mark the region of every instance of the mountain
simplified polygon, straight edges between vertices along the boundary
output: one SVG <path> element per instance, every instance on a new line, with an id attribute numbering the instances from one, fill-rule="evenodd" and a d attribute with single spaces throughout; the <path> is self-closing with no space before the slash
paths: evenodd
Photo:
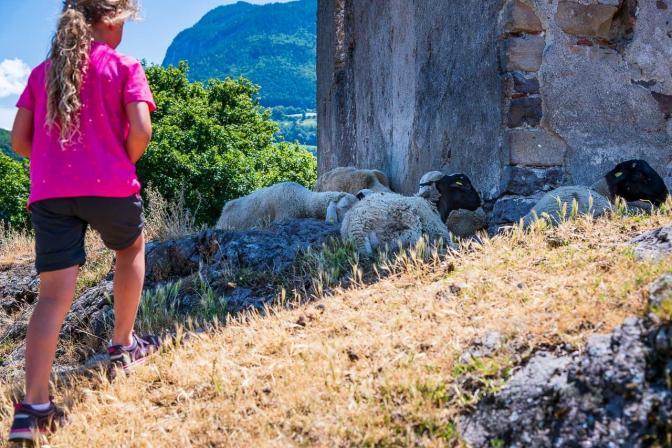
<path id="1" fill-rule="evenodd" d="M 244 76 L 261 86 L 261 99 L 264 107 L 287 106 L 314 110 L 316 101 L 316 30 L 317 0 L 300 0 L 295 2 L 254 5 L 244 2 L 219 7 L 209 12 L 194 26 L 180 33 L 169 47 L 163 65 L 175 65 L 183 59 L 190 63 L 190 76 L 191 80 L 206 81 L 210 78 L 219 78 Z"/>

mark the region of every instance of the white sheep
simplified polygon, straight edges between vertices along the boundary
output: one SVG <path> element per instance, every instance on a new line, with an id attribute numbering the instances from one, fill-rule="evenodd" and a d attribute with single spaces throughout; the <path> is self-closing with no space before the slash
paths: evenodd
<path id="1" fill-rule="evenodd" d="M 398 244 L 409 246 L 415 244 L 426 234 L 430 240 L 442 239 L 449 244 L 450 240 L 450 233 L 438 214 L 427 200 L 417 197 L 407 197 L 392 193 L 378 193 L 367 196 L 346 213 L 341 226 L 341 235 L 343 239 L 353 241 L 358 251 L 364 255 L 371 255 L 377 247 L 387 246 L 391 248 L 396 248 Z"/>
<path id="2" fill-rule="evenodd" d="M 232 230 L 244 230 L 257 226 L 287 219 L 304 219 L 309 218 L 325 220 L 329 204 L 333 202 L 337 204 L 336 211 L 342 216 L 358 200 L 353 195 L 341 192 L 313 192 L 294 182 L 284 182 L 258 190 L 246 196 L 227 202 L 223 209 L 216 228 Z M 339 207 L 345 207 L 345 210 L 339 211 Z"/>
<path id="3" fill-rule="evenodd" d="M 316 183 L 314 190 L 318 192 L 339 191 L 355 194 L 361 190 L 367 189 L 376 192 L 391 192 L 389 180 L 385 174 L 378 170 L 359 169 L 352 167 L 338 167 L 319 176 Z"/>
<path id="4" fill-rule="evenodd" d="M 526 229 L 535 221 L 541 219 L 552 225 L 557 225 L 564 219 L 568 218 L 573 215 L 590 215 L 593 217 L 599 217 L 611 210 L 612 206 L 609 200 L 605 197 L 588 187 L 582 186 L 564 186 L 556 189 L 546 194 L 542 197 L 528 214 L 523 217 L 523 224 Z"/>
<path id="5" fill-rule="evenodd" d="M 419 184 L 419 190 L 416 194 L 416 196 L 421 197 L 435 204 L 439 201 L 441 195 L 436 186 L 436 183 L 446 175 L 440 171 L 430 171 L 421 177 Z"/>

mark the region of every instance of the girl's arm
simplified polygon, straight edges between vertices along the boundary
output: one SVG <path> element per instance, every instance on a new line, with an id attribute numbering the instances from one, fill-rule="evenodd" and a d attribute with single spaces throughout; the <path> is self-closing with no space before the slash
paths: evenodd
<path id="1" fill-rule="evenodd" d="M 142 156 L 149 145 L 152 135 L 152 127 L 149 107 L 146 102 L 134 102 L 126 104 L 126 112 L 130 124 L 129 133 L 126 142 L 126 150 L 131 162 L 135 164 Z"/>
<path id="2" fill-rule="evenodd" d="M 14 122 L 11 134 L 11 144 L 14 151 L 22 157 L 30 159 L 32 152 L 32 147 L 34 120 L 32 111 L 24 108 L 19 108 Z"/>

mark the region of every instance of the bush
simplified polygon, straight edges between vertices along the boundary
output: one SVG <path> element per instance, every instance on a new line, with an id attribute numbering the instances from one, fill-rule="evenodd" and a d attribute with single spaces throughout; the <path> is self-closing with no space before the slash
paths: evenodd
<path id="1" fill-rule="evenodd" d="M 278 128 L 270 117 L 270 111 L 261 108 L 258 101 L 258 87 L 244 79 L 211 80 L 206 84 L 188 82 L 188 65 L 183 62 L 179 66 L 166 68 L 155 66 L 147 68 L 147 76 L 157 104 L 157 111 L 153 114 L 154 137 L 146 155 L 138 162 L 138 174 L 143 184 L 150 184 L 169 201 L 177 200 L 183 192 L 185 205 L 194 215 L 197 224 L 210 224 L 216 221 L 225 202 L 247 194 L 257 189 L 282 181 L 295 181 L 310 188 L 316 179 L 316 161 L 313 155 L 299 145 L 273 141 Z"/>
<path id="2" fill-rule="evenodd" d="M 29 215 L 26 209 L 30 186 L 28 162 L 15 160 L 0 152 L 0 189 L 0 221 L 16 229 L 23 229 L 29 226 Z"/>

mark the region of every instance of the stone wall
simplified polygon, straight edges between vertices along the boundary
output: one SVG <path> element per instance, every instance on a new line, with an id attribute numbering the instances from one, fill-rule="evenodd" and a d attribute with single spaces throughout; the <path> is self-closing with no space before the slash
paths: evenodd
<path id="1" fill-rule="evenodd" d="M 620 160 L 643 157 L 672 184 L 672 0 L 465 0 L 461 2 L 409 1 L 319 0 L 318 35 L 318 112 L 319 170 L 324 171 L 343 164 L 382 169 L 390 176 L 394 188 L 403 193 L 412 193 L 420 176 L 427 170 L 465 171 L 487 199 L 502 198 L 496 212 L 503 222 L 534 202 L 529 197 L 564 183 L 590 184 Z"/>

